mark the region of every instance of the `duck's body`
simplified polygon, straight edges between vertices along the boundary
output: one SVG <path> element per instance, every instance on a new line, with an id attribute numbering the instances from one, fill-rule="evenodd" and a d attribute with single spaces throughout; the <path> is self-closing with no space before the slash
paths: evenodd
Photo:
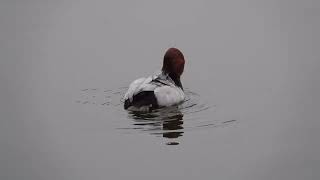
<path id="1" fill-rule="evenodd" d="M 124 109 L 147 111 L 161 107 L 172 106 L 181 103 L 185 97 L 180 79 L 182 73 L 184 68 L 184 58 L 182 54 L 178 49 L 174 48 L 170 48 L 166 53 L 164 59 L 163 67 L 161 72 L 155 75 L 144 78 L 140 78 L 134 81 L 130 84 L 129 88 L 124 97 Z"/>
<path id="2" fill-rule="evenodd" d="M 173 105 L 178 104 L 184 100 L 185 96 L 182 87 L 177 86 L 174 81 L 170 77 L 170 76 L 162 72 L 158 74 L 151 76 L 147 78 L 140 78 L 136 80 L 131 83 L 127 92 L 124 97 L 125 102 L 123 107 L 126 109 L 130 108 L 131 109 L 139 109 L 144 110 L 145 108 L 152 109 L 169 106 Z"/>

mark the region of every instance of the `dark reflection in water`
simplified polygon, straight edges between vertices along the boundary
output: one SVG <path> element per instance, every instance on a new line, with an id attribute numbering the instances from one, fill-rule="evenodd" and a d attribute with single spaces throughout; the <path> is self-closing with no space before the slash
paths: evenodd
<path id="1" fill-rule="evenodd" d="M 173 106 L 175 107 L 160 108 L 162 109 L 155 110 L 152 112 L 145 112 L 129 111 L 129 117 L 135 121 L 134 125 L 137 126 L 143 126 L 144 131 L 150 131 L 152 135 L 153 134 L 157 135 L 161 135 L 165 138 L 174 139 L 176 139 L 184 134 L 183 128 L 183 115 L 177 106 Z M 176 142 L 169 142 L 168 145 L 177 145 L 180 143 Z"/>
<path id="2" fill-rule="evenodd" d="M 177 106 L 163 108 L 155 110 L 151 112 L 146 112 L 128 111 L 123 109 L 123 97 L 128 87 L 122 87 L 114 90 L 103 88 L 86 88 L 81 90 L 79 95 L 75 101 L 77 103 L 88 106 L 88 105 L 99 106 L 103 108 L 102 110 L 110 110 L 110 107 L 116 114 L 114 115 L 120 119 L 127 117 L 129 121 L 127 121 L 122 125 L 123 121 L 119 121 L 119 127 L 117 129 L 125 130 L 125 133 L 140 132 L 146 132 L 150 134 L 162 137 L 169 141 L 166 145 L 179 145 L 178 139 L 185 134 L 184 133 L 195 130 L 203 130 L 207 129 L 227 126 L 236 122 L 236 120 L 215 120 L 205 115 L 204 117 L 203 113 L 210 109 L 213 114 L 216 109 L 216 105 L 208 105 L 197 93 L 190 91 L 187 87 L 185 90 L 186 97 L 185 101 Z"/>
<path id="3" fill-rule="evenodd" d="M 177 115 L 171 118 L 177 118 L 170 121 L 165 121 L 163 124 L 163 130 L 182 130 L 183 128 L 182 123 L 183 125 L 182 117 L 183 119 L 183 115 Z M 183 132 L 184 131 L 179 131 L 175 132 L 165 132 L 163 133 L 163 137 L 170 138 L 179 138 L 177 137 L 182 136 Z"/>

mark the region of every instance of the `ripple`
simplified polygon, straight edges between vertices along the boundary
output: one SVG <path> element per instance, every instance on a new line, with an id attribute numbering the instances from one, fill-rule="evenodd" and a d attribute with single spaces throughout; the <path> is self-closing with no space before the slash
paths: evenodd
<path id="1" fill-rule="evenodd" d="M 127 89 L 127 87 L 121 87 L 116 90 L 114 90 L 103 88 L 89 88 L 81 89 L 76 101 L 75 102 L 80 104 L 95 105 L 101 106 L 103 107 L 107 106 L 116 107 L 121 106 L 122 108 L 122 103 L 120 100 L 124 95 L 124 94 Z"/>
<path id="2" fill-rule="evenodd" d="M 99 106 L 104 108 L 107 107 L 117 111 L 116 116 L 122 119 L 130 120 L 124 126 L 121 120 L 122 127 L 116 128 L 127 133 L 145 132 L 170 140 L 166 145 L 178 145 L 177 139 L 182 136 L 185 132 L 197 130 L 204 130 L 210 128 L 223 127 L 235 123 L 237 120 L 211 120 L 216 110 L 217 105 L 211 105 L 204 101 L 200 95 L 188 89 L 185 90 L 186 98 L 184 102 L 176 106 L 162 108 L 154 110 L 151 112 L 145 112 L 127 111 L 123 109 L 123 97 L 128 87 L 121 87 L 115 90 L 104 88 L 86 88 L 81 90 L 79 96 L 75 102 L 84 105 L 92 105 Z"/>

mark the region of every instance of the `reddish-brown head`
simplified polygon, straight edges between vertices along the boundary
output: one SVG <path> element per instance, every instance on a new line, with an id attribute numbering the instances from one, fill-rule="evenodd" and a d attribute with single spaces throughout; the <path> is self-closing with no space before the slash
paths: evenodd
<path id="1" fill-rule="evenodd" d="M 184 70 L 184 66 L 185 62 L 184 57 L 182 53 L 179 49 L 175 48 L 171 48 L 167 50 L 164 56 L 162 71 L 178 78 L 181 76 Z"/>

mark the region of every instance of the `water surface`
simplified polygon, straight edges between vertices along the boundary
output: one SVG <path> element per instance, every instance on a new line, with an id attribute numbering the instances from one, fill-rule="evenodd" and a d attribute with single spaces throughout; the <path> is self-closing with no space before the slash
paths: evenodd
<path id="1" fill-rule="evenodd" d="M 1 179 L 47 180 L 60 179 L 76 180 L 101 179 L 214 179 L 226 180 L 237 179 L 268 180 L 272 179 L 291 180 L 320 180 L 320 145 L 319 141 L 320 75 L 320 38 L 320 6 L 319 1 L 278 0 L 184 1 L 103 1 L 99 0 L 85 1 L 30 1 L 5 0 L 0 2 L 0 172 Z M 185 71 L 181 79 L 188 97 L 184 103 L 176 107 L 156 111 L 150 114 L 133 113 L 124 110 L 121 98 L 127 87 L 134 79 L 152 74 L 161 68 L 163 55 L 166 49 L 173 46 L 181 49 L 186 59 Z"/>
<path id="2" fill-rule="evenodd" d="M 175 106 L 162 108 L 154 110 L 151 112 L 147 112 L 127 111 L 123 109 L 123 97 L 128 88 L 129 87 L 122 87 L 114 90 L 94 88 L 89 88 L 83 89 L 79 92 L 79 96 L 75 102 L 87 106 L 103 107 L 106 111 L 110 108 L 118 110 L 118 118 L 127 120 L 126 124 L 119 123 L 119 126 L 124 126 L 116 129 L 123 130 L 122 133 L 140 133 L 144 132 L 170 139 L 166 144 L 169 145 L 178 145 L 178 138 L 186 131 L 201 130 L 205 128 L 225 126 L 236 121 L 237 120 L 227 120 L 209 119 L 202 115 L 202 111 L 212 110 L 210 111 L 214 113 L 216 105 L 209 105 L 201 99 L 200 95 L 187 89 L 185 91 L 186 99 L 180 104 Z"/>

